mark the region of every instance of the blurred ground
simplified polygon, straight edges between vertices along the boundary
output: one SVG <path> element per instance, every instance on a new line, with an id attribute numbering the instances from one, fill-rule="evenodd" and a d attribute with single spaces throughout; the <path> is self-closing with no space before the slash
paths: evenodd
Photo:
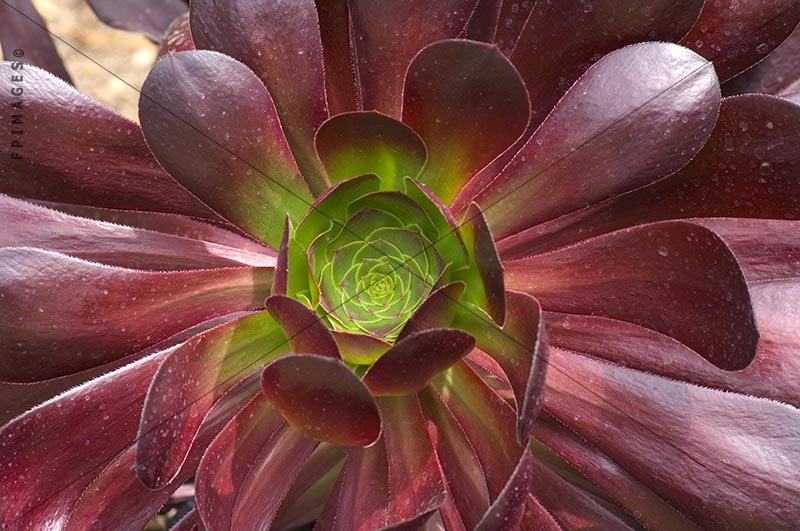
<path id="1" fill-rule="evenodd" d="M 137 34 L 113 29 L 100 22 L 83 0 L 34 0 L 34 4 L 47 23 L 50 31 L 62 38 L 106 68 L 138 89 L 140 88 L 157 54 L 158 47 L 147 38 Z M 80 91 L 118 110 L 131 119 L 137 121 L 139 93 L 57 39 L 54 39 L 69 72 Z"/>

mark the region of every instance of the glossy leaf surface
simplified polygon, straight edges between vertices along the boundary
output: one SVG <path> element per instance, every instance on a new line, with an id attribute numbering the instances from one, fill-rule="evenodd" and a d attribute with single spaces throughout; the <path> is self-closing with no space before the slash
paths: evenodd
<path id="1" fill-rule="evenodd" d="M 154 67 L 144 84 L 140 101 L 140 118 L 148 144 L 160 162 L 176 179 L 222 216 L 257 238 L 277 248 L 282 234 L 282 226 L 273 219 L 276 210 L 288 215 L 298 221 L 311 202 L 311 196 L 300 175 L 282 131 L 272 99 L 258 78 L 246 66 L 222 54 L 206 51 L 191 51 L 167 56 Z M 229 93 L 237 93 L 238 97 L 233 103 L 229 98 Z M 196 147 L 190 152 L 183 147 L 188 144 Z M 218 75 L 221 69 L 227 73 L 223 78 Z"/>
<path id="2" fill-rule="evenodd" d="M 0 318 L 3 330 L 0 340 L 4 357 L 2 379 L 6 381 L 29 382 L 62 376 L 105 364 L 135 353 L 203 321 L 232 312 L 260 306 L 260 300 L 266 293 L 264 283 L 272 275 L 268 269 L 241 268 L 176 272 L 145 272 L 96 264 L 52 252 L 26 248 L 6 248 L 1 250 L 0 285 L 6 310 Z"/>
<path id="3" fill-rule="evenodd" d="M 267 366 L 263 373 L 262 382 L 263 391 L 272 404 L 298 432 L 310 438 L 348 446 L 367 446 L 375 442 L 381 434 L 381 418 L 374 400 L 358 377 L 339 361 L 326 357 L 314 355 L 292 355 L 276 361 Z"/>
<path id="4" fill-rule="evenodd" d="M 198 48 L 220 51 L 244 63 L 262 80 L 275 104 L 280 120 L 303 176 L 314 194 L 320 194 L 327 186 L 323 171 L 315 155 L 313 137 L 317 128 L 328 116 L 325 94 L 325 84 L 323 68 L 323 54 L 318 17 L 314 0 L 281 0 L 273 2 L 256 2 L 252 0 L 197 0 L 192 2 L 190 17 L 193 38 Z"/>

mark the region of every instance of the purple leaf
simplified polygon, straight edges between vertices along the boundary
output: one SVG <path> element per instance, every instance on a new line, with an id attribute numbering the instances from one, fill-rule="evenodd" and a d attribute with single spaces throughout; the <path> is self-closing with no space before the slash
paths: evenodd
<path id="1" fill-rule="evenodd" d="M 160 40 L 172 21 L 186 12 L 186 3 L 182 0 L 86 0 L 101 21 L 111 26 L 120 29 L 144 33 L 156 41 Z"/>
<path id="2" fill-rule="evenodd" d="M 273 295 L 266 300 L 265 308 L 282 329 L 287 339 L 291 351 L 297 354 L 314 354 L 339 359 L 339 351 L 330 330 L 324 324 L 317 314 L 297 300 L 279 295 Z"/>
<path id="3" fill-rule="evenodd" d="M 35 8 L 31 0 L 5 0 L 0 3 L 0 17 L 3 21 L 3 28 L 0 34 L 0 45 L 3 51 L 3 57 L 6 61 L 17 62 L 40 67 L 67 82 L 72 83 L 71 79 L 57 51 L 52 38 L 48 32 L 44 21 Z M 19 70 L 11 73 L 24 79 L 26 72 Z"/>
<path id="4" fill-rule="evenodd" d="M 697 153 L 709 136 L 717 117 L 720 99 L 718 83 L 712 65 L 696 54 L 675 44 L 663 43 L 644 43 L 626 47 L 608 54 L 590 68 L 563 97 L 532 137 L 497 178 L 477 198 L 496 238 L 503 238 L 531 226 L 656 181 L 681 168 Z M 456 210 L 466 207 L 468 203 L 457 201 Z"/>
<path id="5" fill-rule="evenodd" d="M 442 39 L 456 38 L 465 27 L 475 5 L 476 0 L 445 0 L 432 4 L 426 0 L 412 0 L 404 2 L 375 2 L 371 0 L 349 0 L 357 69 L 362 97 L 362 107 L 367 110 L 375 109 L 392 117 L 400 119 L 403 100 L 404 77 L 409 64 L 416 54 L 426 46 Z"/>

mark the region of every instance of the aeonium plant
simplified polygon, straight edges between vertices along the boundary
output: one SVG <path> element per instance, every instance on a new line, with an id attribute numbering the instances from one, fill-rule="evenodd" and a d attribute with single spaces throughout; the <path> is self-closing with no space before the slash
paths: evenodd
<path id="1" fill-rule="evenodd" d="M 0 280 L 3 414 L 10 419 L 0 431 L 0 525 L 10 529 L 139 529 L 180 485 L 194 477 L 196 509 L 177 525 L 181 529 L 364 529 L 792 528 L 799 520 L 800 479 L 793 465 L 800 454 L 798 289 L 800 109 L 791 99 L 798 72 L 790 59 L 775 60 L 737 77 L 790 35 L 800 16 L 798 3 L 778 0 L 761 6 L 695 1 L 492 2 L 192 1 L 188 19 L 173 26 L 181 46 L 156 64 L 141 91 L 139 128 L 42 70 L 23 64 L 22 91 L 2 91 L 3 106 L 18 108 L 26 139 L 0 169 Z M 728 94 L 752 87 L 776 92 L 721 98 L 719 80 Z"/>

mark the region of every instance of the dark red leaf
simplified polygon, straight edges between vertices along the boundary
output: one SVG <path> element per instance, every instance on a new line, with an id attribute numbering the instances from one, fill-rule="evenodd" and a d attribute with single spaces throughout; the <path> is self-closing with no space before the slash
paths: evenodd
<path id="1" fill-rule="evenodd" d="M 791 100 L 796 103 L 800 104 L 800 25 L 792 33 L 789 37 L 762 61 L 722 85 L 723 94 L 728 95 L 755 93 L 763 93 L 780 96 Z"/>
<path id="2" fill-rule="evenodd" d="M 743 3 L 733 0 L 721 0 L 712 2 L 706 2 L 698 20 L 690 32 L 682 39 L 681 43 L 714 62 L 714 67 L 722 81 L 727 80 L 761 60 L 781 43 L 795 28 L 800 20 L 800 4 L 794 0 L 751 0 Z"/>
<path id="3" fill-rule="evenodd" d="M 408 67 L 403 94 L 403 120 L 423 138 L 428 150 L 428 159 L 419 180 L 426 185 L 446 204 L 450 204 L 463 185 L 477 172 L 502 152 L 522 134 L 528 122 L 530 104 L 522 78 L 508 59 L 502 55 L 496 47 L 483 43 L 464 40 L 449 40 L 434 43 L 421 50 Z"/>
<path id="4" fill-rule="evenodd" d="M 61 80 L 38 68 L 25 67 L 24 112 L 28 119 L 24 123 L 25 149 L 21 159 L 11 160 L 11 142 L 3 142 L 0 153 L 7 161 L 0 166 L 0 192 L 16 197 L 108 208 L 176 213 L 217 220 L 216 215 L 175 182 L 156 162 L 144 141 L 140 127 L 112 110 L 81 94 Z M 22 100 L 8 89 L 0 91 L 0 104 L 5 109 L 11 109 Z M 4 82 L 11 79 L 10 65 L 2 65 Z"/>
<path id="5" fill-rule="evenodd" d="M 342 359 L 347 362 L 362 365 L 367 365 L 372 363 L 391 347 L 391 344 L 369 335 L 348 332 L 332 331 L 333 336 L 339 349 L 340 354 Z"/>
<path id="6" fill-rule="evenodd" d="M 278 248 L 278 252 L 273 275 L 271 294 L 284 296 L 287 294 L 288 278 L 288 250 L 289 240 L 292 234 L 292 223 L 288 216 L 285 219 L 283 234 Z"/>
<path id="7" fill-rule="evenodd" d="M 75 388 L 57 398 L 22 415 L 0 429 L 0 450 L 4 458 L 0 461 L 0 486 L 5 494 L 0 508 L 0 526 L 12 529 L 43 529 L 55 522 L 69 518 L 72 507 L 95 477 L 135 440 L 138 418 L 151 377 L 169 351 L 146 358 Z"/>
<path id="8" fill-rule="evenodd" d="M 94 262 L 133 269 L 167 271 L 245 266 L 274 267 L 275 257 L 264 254 L 269 250 L 263 246 L 259 252 L 239 248 L 240 242 L 248 243 L 231 233 L 230 242 L 222 245 L 199 239 L 169 234 L 153 230 L 136 228 L 73 216 L 0 194 L 0 225 L 4 229 L 0 235 L 0 247 L 30 247 L 53 251 Z M 200 232 L 199 237 L 214 237 L 211 226 L 205 225 L 209 230 Z M 197 220 L 187 220 L 196 227 L 201 224 Z M 138 216 L 148 216 L 140 212 Z"/>
<path id="9" fill-rule="evenodd" d="M 351 43 L 349 9 L 346 0 L 315 0 L 318 13 L 320 28 L 320 33 L 325 63 L 325 74 L 327 102 L 332 116 L 357 109 L 357 98 L 354 75 L 354 64 Z"/>
<path id="10" fill-rule="evenodd" d="M 0 351 L 4 354 L 0 368 L 0 379 L 7 381 L 32 382 L 67 375 L 115 361 L 153 345 L 185 329 L 217 316 L 259 306 L 269 280 L 270 270 L 244 268 L 175 272 L 145 272 L 100 265 L 43 250 L 19 248 L 0 249 L 0 291 L 5 309 L 0 316 Z"/>
<path id="11" fill-rule="evenodd" d="M 476 341 L 468 334 L 460 330 L 437 328 L 413 333 L 399 341 L 380 357 L 364 375 L 363 382 L 375 396 L 412 394 L 422 390 L 430 380 L 462 358 L 471 351 Z"/>
<path id="12" fill-rule="evenodd" d="M 406 323 L 398 336 L 398 341 L 412 334 L 422 331 L 435 328 L 446 328 L 450 326 L 458 308 L 459 300 L 464 291 L 464 282 L 456 281 L 434 290 L 422 304 L 415 311 Z"/>
<path id="13" fill-rule="evenodd" d="M 469 19 L 466 30 L 466 38 L 472 40 L 493 43 L 497 32 L 499 19 L 504 2 L 503 0 L 478 0 L 478 3 Z"/>
<path id="14" fill-rule="evenodd" d="M 264 363 L 283 354 L 287 348 L 285 338 L 267 312 L 261 311 L 229 322 L 194 337 L 170 353 L 160 366 L 152 381 L 141 417 L 136 459 L 137 473 L 143 484 L 151 488 L 158 488 L 170 482 L 184 462 L 204 416 L 227 391 L 249 376 L 257 373 Z"/>
<path id="15" fill-rule="evenodd" d="M 475 267 L 459 274 L 465 276 L 466 286 L 465 299 L 475 303 L 487 312 L 498 325 L 502 326 L 505 319 L 505 292 L 503 276 L 503 266 L 498 255 L 494 240 L 482 212 L 478 206 L 473 202 L 466 211 L 463 223 L 459 227 L 459 233 L 467 248 L 468 254 Z"/>
<path id="16" fill-rule="evenodd" d="M 420 528 L 443 503 L 445 496 L 445 486 L 440 466 L 426 430 L 425 421 L 416 396 L 380 398 L 379 402 L 384 423 L 384 436 L 374 446 L 364 449 L 354 449 L 349 452 L 347 461 L 322 513 L 317 523 L 320 528 L 342 530 L 366 530 L 380 528 Z"/>
<path id="17" fill-rule="evenodd" d="M 626 47 L 606 55 L 589 69 L 564 96 L 531 138 L 498 177 L 477 199 L 496 239 L 503 238 L 542 222 L 654 182 L 681 168 L 699 151 L 711 133 L 718 112 L 720 97 L 717 79 L 711 64 L 689 50 L 670 43 L 644 43 Z M 466 208 L 468 199 L 461 196 L 454 208 Z"/>
<path id="18" fill-rule="evenodd" d="M 422 140 L 416 133 L 403 123 L 374 111 L 368 112 L 353 112 L 335 116 L 324 123 L 317 132 L 315 140 L 316 150 L 332 183 L 367 174 L 374 174 L 380 176 L 383 189 L 402 189 L 404 177 L 416 178 L 424 166 L 427 155 L 426 147 Z"/>
<path id="19" fill-rule="evenodd" d="M 707 360 L 723 369 L 736 370 L 746 367 L 755 355 L 758 333 L 746 282 L 736 258 L 722 240 L 707 228 L 684 222 L 666 222 L 625 229 L 549 253 L 505 263 L 507 288 L 529 293 L 537 298 L 546 311 L 597 315 L 630 322 L 661 332 L 682 342 Z"/>
<path id="20" fill-rule="evenodd" d="M 411 0 L 403 2 L 376 2 L 372 0 L 350 0 L 353 36 L 362 97 L 362 109 L 367 110 L 377 110 L 396 118 L 400 118 L 403 98 L 403 79 L 409 64 L 417 53 L 427 45 L 440 40 L 457 37 L 465 27 L 477 0 L 442 0 L 433 4 L 426 0 Z"/>
<path id="21" fill-rule="evenodd" d="M 517 412 L 517 438 L 522 444 L 527 440 L 541 406 L 541 395 L 544 384 L 547 367 L 547 343 L 542 312 L 537 300 L 527 294 L 508 291 L 506 295 L 506 321 L 502 328 L 497 325 L 475 307 L 466 305 L 459 307 L 455 321 L 456 326 L 465 330 L 474 336 L 479 348 L 490 355 L 500 366 L 513 389 Z"/>
<path id="22" fill-rule="evenodd" d="M 182 0 L 86 0 L 97 16 L 105 23 L 116 28 L 144 33 L 155 40 L 159 41 L 170 24 L 175 18 L 185 13 L 187 8 L 186 3 Z"/>
<path id="23" fill-rule="evenodd" d="M 323 52 L 315 0 L 294 0 L 290 2 L 254 2 L 250 0 L 193 0 L 190 18 L 193 38 L 198 48 L 214 50 L 224 53 L 242 62 L 253 70 L 266 86 L 273 100 L 288 140 L 304 178 L 315 195 L 325 190 L 328 185 L 314 149 L 313 138 L 316 129 L 328 116 L 325 94 Z"/>
<path id="24" fill-rule="evenodd" d="M 262 379 L 263 392 L 274 406 L 294 428 L 307 437 L 347 446 L 368 446 L 376 441 L 381 433 L 381 418 L 376 403 L 358 377 L 338 360 L 316 355 L 292 355 L 275 361 L 265 368 Z"/>
<path id="25" fill-rule="evenodd" d="M 311 195 L 300 174 L 282 131 L 277 112 L 270 96 L 258 78 L 244 65 L 225 55 L 208 51 L 190 51 L 166 56 L 157 63 L 144 82 L 139 112 L 145 137 L 160 163 L 183 185 L 223 217 L 254 236 L 278 248 L 283 227 L 275 221 L 274 212 L 281 212 L 297 222 L 312 202 Z"/>
<path id="26" fill-rule="evenodd" d="M 321 320 L 317 314 L 297 300 L 281 295 L 273 295 L 266 300 L 265 307 L 278 324 L 283 330 L 289 344 L 291 351 L 297 354 L 313 354 L 330 357 L 337 359 L 340 357 L 338 347 L 330 331 Z"/>
<path id="27" fill-rule="evenodd" d="M 796 167 L 800 162 L 800 107 L 779 98 L 760 95 L 746 95 L 723 99 L 716 127 L 708 141 L 693 160 L 678 172 L 648 187 L 607 200 L 511 236 L 497 243 L 504 257 L 522 256 L 536 253 L 624 227 L 658 220 L 697 217 L 715 217 L 800 219 L 800 190 Z"/>
<path id="28" fill-rule="evenodd" d="M 800 455 L 800 412 L 796 408 L 770 400 L 688 384 L 561 349 L 552 348 L 544 408 L 560 422 L 621 466 L 632 476 L 703 528 L 732 526 L 784 528 L 800 520 L 800 509 L 794 501 L 800 491 L 794 464 Z M 552 492 L 545 488 L 538 495 Z"/>
<path id="29" fill-rule="evenodd" d="M 165 31 L 158 54 L 158 59 L 168 54 L 197 49 L 192 41 L 189 17 L 189 13 L 187 12 L 172 21 Z"/>
<path id="30" fill-rule="evenodd" d="M 647 528 L 681 529 L 698 529 L 694 523 L 630 475 L 625 469 L 592 446 L 548 416 L 544 416 L 538 423 L 534 432 L 537 441 L 542 443 L 600 488 L 621 508 Z M 534 479 L 533 492 L 537 493 L 549 484 L 541 476 Z M 565 501 L 570 501 L 568 496 Z"/>
<path id="31" fill-rule="evenodd" d="M 3 29 L 0 33 L 0 43 L 5 61 L 22 63 L 40 67 L 69 83 L 73 83 L 55 47 L 52 37 L 48 32 L 44 21 L 35 8 L 31 0 L 3 0 L 0 4 L 0 20 L 3 20 Z M 21 76 L 24 81 L 24 71 L 14 71 L 13 66 L 8 73 Z M 3 65 L 5 70 L 11 65 Z M 19 86 L 24 87 L 20 81 Z"/>

